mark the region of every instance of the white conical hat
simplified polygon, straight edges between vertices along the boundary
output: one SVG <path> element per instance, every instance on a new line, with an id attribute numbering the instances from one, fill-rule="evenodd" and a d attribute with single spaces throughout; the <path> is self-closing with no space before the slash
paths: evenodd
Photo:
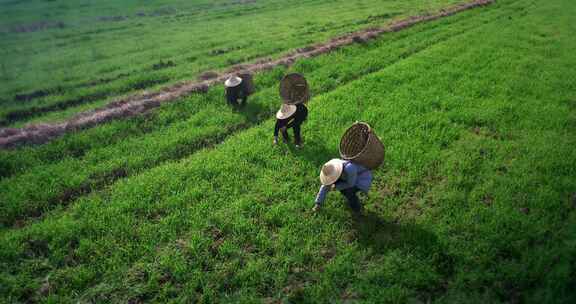
<path id="1" fill-rule="evenodd" d="M 280 109 L 276 114 L 276 118 L 279 119 L 286 119 L 290 117 L 296 112 L 297 108 L 295 105 L 283 104 L 282 105 Z"/>
<path id="2" fill-rule="evenodd" d="M 225 81 L 225 86 L 228 87 L 235 87 L 242 83 L 242 79 L 240 77 L 236 76 L 233 76 L 231 77 Z"/>
<path id="3" fill-rule="evenodd" d="M 339 179 L 342 174 L 344 161 L 340 159 L 333 159 L 324 164 L 320 173 L 320 180 L 323 185 L 331 185 L 335 183 Z"/>

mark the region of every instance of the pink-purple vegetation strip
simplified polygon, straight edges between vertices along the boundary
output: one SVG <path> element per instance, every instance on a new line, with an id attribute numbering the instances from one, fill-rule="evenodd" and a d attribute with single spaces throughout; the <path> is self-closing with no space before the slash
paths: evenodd
<path id="1" fill-rule="evenodd" d="M 60 123 L 46 123 L 29 125 L 23 128 L 0 128 L 0 148 L 10 148 L 25 144 L 41 144 L 49 141 L 68 132 L 92 127 L 111 120 L 133 116 L 157 107 L 166 102 L 174 101 L 188 94 L 204 92 L 211 86 L 222 83 L 230 76 L 241 73 L 254 73 L 271 69 L 280 65 L 290 66 L 299 59 L 313 57 L 324 54 L 341 47 L 355 43 L 362 43 L 375 38 L 384 33 L 395 32 L 419 23 L 434 20 L 476 7 L 488 5 L 496 0 L 475 0 L 470 2 L 456 5 L 442 9 L 438 13 L 413 16 L 391 23 L 384 27 L 366 29 L 334 38 L 328 42 L 311 45 L 294 51 L 276 60 L 262 59 L 253 64 L 233 66 L 222 74 L 206 73 L 204 79 L 199 81 L 187 81 L 166 87 L 157 92 L 138 94 L 110 103 L 103 107 L 80 113 L 68 120 Z"/>

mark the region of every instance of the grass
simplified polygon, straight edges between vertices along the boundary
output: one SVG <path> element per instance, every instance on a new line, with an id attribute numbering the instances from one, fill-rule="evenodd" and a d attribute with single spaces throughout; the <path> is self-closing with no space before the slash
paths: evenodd
<path id="1" fill-rule="evenodd" d="M 41 214 L 48 208 L 53 208 L 97 187 L 104 187 L 103 181 L 119 173 L 130 174 L 155 166 L 160 162 L 180 158 L 199 149 L 206 143 L 218 141 L 232 130 L 248 127 L 270 117 L 277 106 L 277 84 L 283 73 L 284 68 L 278 68 L 273 72 L 261 75 L 257 79 L 259 93 L 252 97 L 249 109 L 241 113 L 220 116 L 214 114 L 228 111 L 221 101 L 223 93 L 221 88 L 214 89 L 207 95 L 194 96 L 184 101 L 166 106 L 160 117 L 138 117 L 127 122 L 121 121 L 84 133 L 70 135 L 64 139 L 39 148 L 0 152 L 5 179 L 0 182 L 0 192 L 5 199 L 3 224 L 11 225 L 23 218 L 36 214 Z M 408 55 L 425 49 L 448 38 L 471 29 L 473 25 L 462 24 L 445 30 L 434 27 L 389 37 L 372 46 L 351 48 L 298 64 L 295 69 L 306 74 L 318 94 L 332 90 L 359 77 L 395 63 Z M 337 60 L 341 65 L 329 65 Z M 41 191 L 45 188 L 51 188 L 50 192 Z M 384 50 L 389 56 L 380 56 Z M 136 156 L 129 151 L 139 151 Z"/>
<path id="2" fill-rule="evenodd" d="M 0 89 L 0 126 L 18 127 L 30 122 L 46 122 L 65 119 L 78 112 L 101 106 L 116 97 L 196 77 L 207 70 L 219 70 L 234 64 L 252 62 L 263 56 L 277 57 L 291 49 L 328 39 L 339 34 L 386 23 L 392 19 L 437 9 L 460 0 L 413 0 L 397 2 L 388 0 L 336 1 L 319 0 L 307 1 L 280 1 L 276 0 L 242 1 L 229 0 L 159 1 L 143 4 L 136 1 L 102 1 L 86 3 L 70 3 L 61 0 L 49 1 L 36 0 L 17 3 L 5 3 L 0 14 L 1 68 L 3 85 Z M 65 26 L 24 33 L 13 32 L 15 28 L 41 23 L 63 23 Z M 40 94 L 33 98 L 28 98 L 35 93 Z"/>
<path id="3" fill-rule="evenodd" d="M 5 227 L 0 230 L 0 292 L 8 302 L 35 300 L 42 302 L 315 302 L 485 302 L 570 303 L 576 298 L 573 290 L 576 258 L 575 168 L 576 80 L 572 72 L 576 66 L 573 16 L 576 6 L 569 0 L 534 1 L 506 1 L 385 36 L 365 46 L 352 46 L 321 57 L 300 62 L 291 69 L 305 73 L 315 93 L 310 105 L 310 117 L 304 128 L 305 149 L 296 151 L 290 146 L 271 147 L 272 113 L 279 103 L 275 83 L 286 70 L 280 69 L 257 75 L 258 91 L 247 112 L 232 112 L 222 105 L 222 87 L 164 106 L 153 114 L 115 122 L 65 137 L 41 147 L 2 153 L 2 165 L 10 170 L 2 179 L 3 222 L 12 225 L 20 214 L 29 220 L 20 227 Z M 363 201 L 368 212 L 360 222 L 352 219 L 339 195 L 332 193 L 321 215 L 309 212 L 318 186 L 317 173 L 323 162 L 337 155 L 339 136 L 355 120 L 369 121 L 387 146 L 386 165 L 376 171 L 372 192 Z M 50 192 L 63 193 L 72 183 L 97 172 L 111 172 L 119 168 L 133 171 L 58 207 L 49 204 Z M 165 158 L 180 140 L 186 152 Z M 32 221 L 29 210 L 39 210 L 42 217 Z M 35 192 L 40 199 L 25 198 Z M 212 141 L 196 147 L 194 142 Z"/>

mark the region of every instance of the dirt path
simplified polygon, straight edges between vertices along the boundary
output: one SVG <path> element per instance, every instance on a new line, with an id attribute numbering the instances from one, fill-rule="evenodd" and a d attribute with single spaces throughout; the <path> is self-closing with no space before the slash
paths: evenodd
<path id="1" fill-rule="evenodd" d="M 24 144 L 42 144 L 66 133 L 95 126 L 111 120 L 133 116 L 157 107 L 166 102 L 174 101 L 181 97 L 193 93 L 205 92 L 209 87 L 223 82 L 232 75 L 245 72 L 252 73 L 269 70 L 279 65 L 291 66 L 298 59 L 314 57 L 331 51 L 338 48 L 355 43 L 363 43 L 385 33 L 398 31 L 416 24 L 437 19 L 480 6 L 489 5 L 496 0 L 472 0 L 472 1 L 445 8 L 436 13 L 409 17 L 389 24 L 383 27 L 366 29 L 335 38 L 328 42 L 311 45 L 294 51 L 276 60 L 263 59 L 253 64 L 233 66 L 222 74 L 215 74 L 209 79 L 198 81 L 187 81 L 166 87 L 157 92 L 138 94 L 110 103 L 103 107 L 80 113 L 68 120 L 60 123 L 33 124 L 22 128 L 0 128 L 0 149 L 12 148 Z"/>

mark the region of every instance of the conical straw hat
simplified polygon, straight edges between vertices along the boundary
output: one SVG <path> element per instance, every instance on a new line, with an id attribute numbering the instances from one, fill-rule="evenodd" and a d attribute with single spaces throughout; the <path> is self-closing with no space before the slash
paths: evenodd
<path id="1" fill-rule="evenodd" d="M 283 104 L 282 105 L 280 109 L 276 114 L 276 118 L 279 119 L 286 119 L 290 117 L 296 112 L 297 108 L 295 105 Z"/>
<path id="2" fill-rule="evenodd" d="M 236 76 L 233 76 L 231 77 L 225 81 L 225 86 L 228 87 L 235 87 L 242 83 L 242 79 L 240 77 Z"/>
<path id="3" fill-rule="evenodd" d="M 344 161 L 340 159 L 333 159 L 323 165 L 320 174 L 320 180 L 323 185 L 331 185 L 335 183 L 339 179 L 342 174 Z"/>

